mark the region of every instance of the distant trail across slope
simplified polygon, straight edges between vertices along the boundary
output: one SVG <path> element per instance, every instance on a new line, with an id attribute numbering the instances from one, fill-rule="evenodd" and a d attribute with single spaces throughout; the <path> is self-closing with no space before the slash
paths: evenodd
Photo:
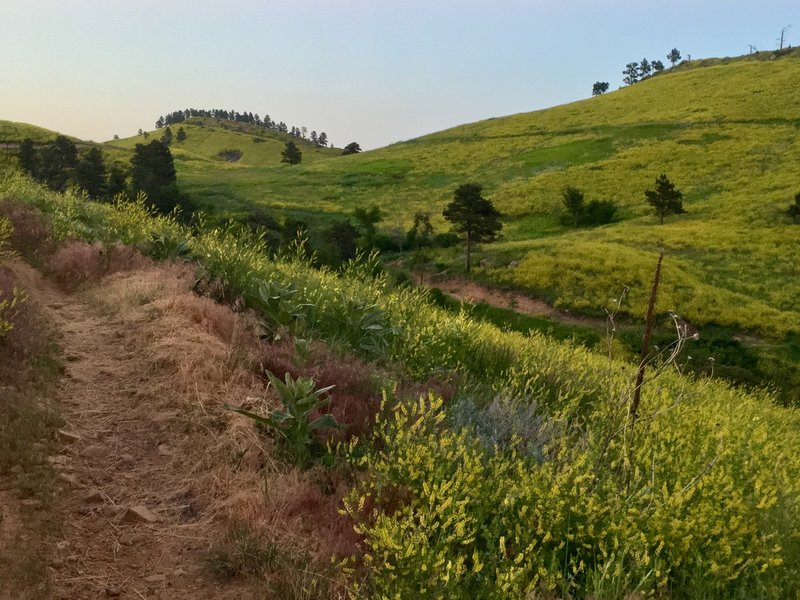
<path id="1" fill-rule="evenodd" d="M 487 286 L 472 280 L 457 278 L 432 281 L 431 286 L 437 288 L 459 300 L 476 303 L 484 302 L 495 307 L 513 310 L 523 314 L 545 317 L 567 325 L 577 325 L 597 327 L 603 328 L 606 324 L 606 319 L 571 314 L 567 311 L 557 309 L 540 299 L 519 291 L 499 289 Z"/>

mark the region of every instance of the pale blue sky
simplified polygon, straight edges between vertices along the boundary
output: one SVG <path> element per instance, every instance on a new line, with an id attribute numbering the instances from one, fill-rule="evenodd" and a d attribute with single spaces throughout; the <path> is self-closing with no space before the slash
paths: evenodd
<path id="1" fill-rule="evenodd" d="M 324 132 L 338 147 L 356 139 L 365 148 L 373 148 L 467 122 L 553 106 L 590 96 L 593 81 L 607 81 L 616 89 L 627 61 L 661 58 L 673 47 L 695 58 L 744 54 L 751 43 L 760 50 L 775 49 L 782 26 L 789 25 L 787 44 L 800 45 L 800 1 L 738 1 L 527 0 L 404 0 L 310 0 L 211 2 L 204 0 L 0 0 L 0 119 L 28 122 L 94 141 L 133 135 L 139 128 L 152 129 L 157 116 L 183 107 L 243 109 Z"/>

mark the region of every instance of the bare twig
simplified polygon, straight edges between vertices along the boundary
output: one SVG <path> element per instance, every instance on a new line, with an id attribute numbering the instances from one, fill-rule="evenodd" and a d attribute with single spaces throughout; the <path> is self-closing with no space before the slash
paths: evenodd
<path id="1" fill-rule="evenodd" d="M 654 323 L 656 297 L 660 279 L 661 267 L 664 254 L 662 250 L 659 254 L 650 297 L 647 314 L 642 346 L 640 353 L 636 382 L 634 389 L 630 412 L 631 426 L 631 434 L 632 436 L 638 414 L 641 394 L 641 388 L 644 382 L 645 369 L 650 349 L 650 345 Z"/>

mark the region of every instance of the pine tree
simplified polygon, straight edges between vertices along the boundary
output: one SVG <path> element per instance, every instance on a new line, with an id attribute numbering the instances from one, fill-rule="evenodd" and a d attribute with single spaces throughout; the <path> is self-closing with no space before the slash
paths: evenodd
<path id="1" fill-rule="evenodd" d="M 106 194 L 106 168 L 102 153 L 98 147 L 92 147 L 80 157 L 75 167 L 73 178 L 74 182 L 88 194 L 92 198 L 100 198 Z"/>
<path id="2" fill-rule="evenodd" d="M 655 189 L 645 191 L 646 202 L 655 208 L 660 219 L 660 223 L 663 224 L 665 214 L 685 214 L 686 212 L 683 207 L 682 202 L 683 195 L 667 177 L 666 174 L 661 174 L 656 180 Z"/>
<path id="3" fill-rule="evenodd" d="M 282 154 L 281 162 L 286 163 L 290 165 L 295 165 L 300 163 L 302 159 L 302 153 L 296 145 L 292 141 L 286 142 L 286 144 Z"/>
<path id="4" fill-rule="evenodd" d="M 17 156 L 20 168 L 26 173 L 32 176 L 36 176 L 37 167 L 38 165 L 37 154 L 32 138 L 26 138 L 20 143 Z"/>
<path id="5" fill-rule="evenodd" d="M 468 183 L 460 186 L 455 190 L 453 199 L 443 212 L 444 218 L 452 223 L 455 231 L 463 235 L 466 245 L 466 271 L 469 272 L 471 267 L 471 255 L 472 245 L 476 243 L 495 241 L 502 227 L 499 211 L 495 208 L 492 202 L 482 197 L 481 193 L 482 188 L 479 184 Z"/>

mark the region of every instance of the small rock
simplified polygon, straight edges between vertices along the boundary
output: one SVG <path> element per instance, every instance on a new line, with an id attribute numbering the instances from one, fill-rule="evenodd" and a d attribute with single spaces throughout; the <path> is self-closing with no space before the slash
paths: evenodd
<path id="1" fill-rule="evenodd" d="M 17 464 L 12 467 L 11 466 L 10 473 L 17 475 L 24 473 L 24 469 L 21 465 Z"/>
<path id="2" fill-rule="evenodd" d="M 62 551 L 69 547 L 71 545 L 70 541 L 66 540 L 63 540 L 56 543 L 56 547 L 57 549 Z"/>
<path id="3" fill-rule="evenodd" d="M 80 435 L 73 431 L 63 428 L 58 430 L 58 436 L 61 441 L 67 443 L 74 443 L 81 440 Z"/>
<path id="4" fill-rule="evenodd" d="M 105 589 L 105 594 L 110 597 L 117 597 L 121 595 L 121 588 L 114 586 L 107 586 Z"/>
<path id="5" fill-rule="evenodd" d="M 38 508 L 42 506 L 42 502 L 41 501 L 36 499 L 29 498 L 27 499 L 23 499 L 21 502 L 22 505 L 31 508 Z"/>
<path id="6" fill-rule="evenodd" d="M 163 423 L 178 417 L 179 411 L 174 410 L 172 411 L 166 411 L 155 413 L 150 417 L 153 422 L 158 423 Z"/>
<path id="7" fill-rule="evenodd" d="M 513 260 L 509 263 L 509 267 L 511 268 L 515 268 L 519 265 L 518 261 L 514 260 Z"/>
<path id="8" fill-rule="evenodd" d="M 129 463 L 134 461 L 134 456 L 126 453 L 127 454 L 122 454 L 120 457 L 122 461 L 126 462 L 130 462 Z"/>
<path id="9" fill-rule="evenodd" d="M 177 577 L 179 577 L 187 574 L 187 571 L 184 570 L 180 568 L 179 568 L 174 571 L 174 575 Z"/>
<path id="10" fill-rule="evenodd" d="M 153 523 L 158 521 L 158 516 L 147 508 L 148 507 L 139 505 L 131 507 L 127 510 L 124 516 L 124 520 L 134 522 Z"/>
<path id="11" fill-rule="evenodd" d="M 58 479 L 65 482 L 70 484 L 75 487 L 79 487 L 79 483 L 78 479 L 74 476 L 70 474 L 64 473 L 58 473 Z"/>
<path id="12" fill-rule="evenodd" d="M 126 546 L 130 546 L 134 544 L 134 536 L 129 533 L 124 533 L 118 538 L 118 542 L 122 545 Z"/>
<path id="13" fill-rule="evenodd" d="M 55 558 L 50 561 L 50 566 L 55 569 L 61 569 L 64 565 L 65 563 L 63 559 L 59 558 Z"/>
<path id="14" fill-rule="evenodd" d="M 118 516 L 124 510 L 123 507 L 113 504 L 107 504 L 102 507 L 102 514 L 108 518 L 112 518 Z"/>
<path id="15" fill-rule="evenodd" d="M 147 583 L 162 583 L 166 582 L 166 575 L 162 574 L 156 574 L 147 577 L 143 580 Z"/>
<path id="16" fill-rule="evenodd" d="M 86 458 L 99 459 L 105 458 L 108 454 L 108 450 L 106 447 L 99 445 L 90 445 L 83 449 L 80 453 L 80 455 Z"/>
<path id="17" fill-rule="evenodd" d="M 162 456 L 172 456 L 172 452 L 167 444 L 160 444 L 158 447 L 158 453 Z"/>
<path id="18" fill-rule="evenodd" d="M 70 462 L 70 457 L 63 455 L 52 456 L 48 457 L 48 461 L 55 466 L 63 466 Z"/>
<path id="19" fill-rule="evenodd" d="M 102 501 L 103 497 L 102 493 L 98 489 L 93 489 L 86 493 L 83 497 L 83 501 L 87 503 L 92 503 Z"/>

